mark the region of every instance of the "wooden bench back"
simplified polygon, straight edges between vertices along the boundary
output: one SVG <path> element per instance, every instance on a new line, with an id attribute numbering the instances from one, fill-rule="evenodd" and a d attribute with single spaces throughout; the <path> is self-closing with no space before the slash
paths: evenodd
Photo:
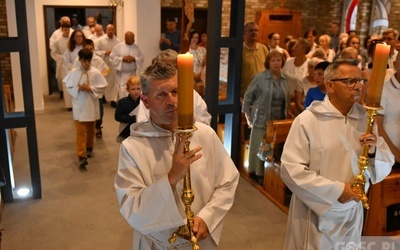
<path id="1" fill-rule="evenodd" d="M 266 134 L 266 138 L 265 138 L 267 143 L 271 144 L 272 148 L 275 144 L 283 143 L 285 142 L 290 129 L 293 122 L 293 119 L 286 119 L 282 120 L 274 120 L 268 121 L 267 126 Z"/>

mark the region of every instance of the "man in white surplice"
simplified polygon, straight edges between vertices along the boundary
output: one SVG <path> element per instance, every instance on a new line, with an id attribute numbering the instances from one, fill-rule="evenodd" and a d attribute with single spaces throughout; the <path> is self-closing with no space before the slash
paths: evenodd
<path id="1" fill-rule="evenodd" d="M 183 181 L 185 175 L 190 165 L 191 175 L 191 184 L 195 194 L 191 209 L 194 214 L 194 220 L 193 231 L 201 249 L 211 250 L 217 248 L 220 238 L 225 215 L 232 206 L 239 177 L 238 171 L 212 127 L 196 121 L 197 130 L 192 135 L 189 151 L 184 153 L 184 142 L 187 136 L 180 137 L 176 132 L 178 121 L 177 107 L 178 103 L 177 88 L 177 74 L 176 69 L 173 65 L 162 62 L 156 62 L 147 68 L 141 77 L 142 94 L 141 99 L 146 108 L 150 110 L 150 121 L 132 124 L 130 136 L 122 142 L 120 149 L 119 162 L 114 186 L 117 194 L 121 214 L 134 229 L 132 250 L 153 250 L 176 249 L 187 250 L 192 248 L 188 241 L 178 238 L 175 243 L 169 243 L 168 239 L 177 228 L 186 223 L 185 207 L 181 200 Z"/>
<path id="2" fill-rule="evenodd" d="M 65 70 L 63 66 L 63 62 L 64 54 L 67 49 L 70 35 L 70 24 L 66 23 L 63 23 L 61 27 L 62 32 L 62 36 L 53 42 L 51 49 L 51 56 L 54 60 L 56 63 L 56 77 L 58 84 L 59 91 L 62 92 L 63 90 L 63 85 L 62 81 L 64 78 L 66 74 Z"/>
<path id="3" fill-rule="evenodd" d="M 116 72 L 116 81 L 119 87 L 118 95 L 118 99 L 128 96 L 128 92 L 126 90 L 126 83 L 129 77 L 132 76 L 137 75 L 142 66 L 144 60 L 144 56 L 138 46 L 134 44 L 135 40 L 135 36 L 133 32 L 127 31 L 125 34 L 125 41 L 118 44 L 113 48 L 110 57 L 110 61 L 112 65 Z"/>
<path id="4" fill-rule="evenodd" d="M 112 50 L 120 41 L 115 35 L 115 29 L 114 25 L 108 24 L 106 28 L 106 35 L 102 36 L 95 44 L 96 54 L 103 58 L 105 62 L 110 69 L 110 71 L 105 78 L 108 83 L 108 87 L 104 90 L 104 94 L 107 101 L 114 102 L 117 100 L 118 88 L 115 77 L 115 71 L 110 61 L 110 54 Z"/>
<path id="5" fill-rule="evenodd" d="M 68 26 L 69 25 L 71 27 L 71 22 L 69 17 L 67 16 L 62 16 L 60 20 L 60 28 L 54 31 L 49 39 L 49 47 L 51 50 L 53 46 L 55 41 L 63 36 L 62 28 L 63 24 L 64 26 Z M 74 30 L 71 28 L 70 28 L 69 35 L 70 36 Z"/>
<path id="6" fill-rule="evenodd" d="M 394 161 L 394 157 L 384 139 L 377 135 L 375 126 L 372 134 L 365 134 L 367 116 L 365 110 L 359 103 L 363 81 L 361 71 L 357 66 L 357 62 L 352 60 L 335 60 L 325 71 L 324 76 L 327 94 L 323 101 L 315 101 L 294 120 L 286 141 L 281 159 L 282 163 L 281 174 L 282 179 L 293 193 L 290 205 L 285 244 L 284 249 L 336 249 L 335 244 L 352 241 L 358 243 L 361 239 L 363 220 L 363 207 L 358 196 L 352 189 L 351 184 L 355 175 L 359 173 L 358 158 L 362 151 L 362 146 L 366 144 L 370 146 L 369 153 L 370 165 L 366 171 L 366 179 L 365 192 L 369 187 L 369 179 L 373 184 L 382 181 L 390 172 Z"/>

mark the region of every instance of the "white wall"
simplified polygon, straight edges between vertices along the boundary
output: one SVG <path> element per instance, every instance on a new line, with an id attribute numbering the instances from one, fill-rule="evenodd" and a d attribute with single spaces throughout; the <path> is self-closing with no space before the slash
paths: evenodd
<path id="1" fill-rule="evenodd" d="M 34 93 L 34 98 L 35 110 L 44 110 L 43 95 L 48 95 L 49 92 L 48 85 L 46 51 L 46 44 L 44 16 L 43 10 L 45 5 L 58 6 L 108 6 L 109 0 L 71 0 L 67 1 L 63 0 L 26 0 L 27 10 L 27 14 L 29 33 L 29 43 L 31 62 L 32 81 Z M 158 41 L 160 32 L 161 8 L 161 4 L 159 0 L 125 0 L 125 4 L 123 8 L 118 9 L 116 15 L 117 34 L 120 39 L 125 40 L 123 38 L 125 31 L 129 30 L 134 32 L 136 36 L 136 42 L 145 56 L 145 61 L 144 66 L 147 66 L 158 51 Z M 19 67 L 19 59 L 12 55 L 11 60 L 13 71 L 13 81 L 15 88 L 16 110 L 23 110 L 21 86 L 21 81 Z M 10 35 L 16 33 L 15 16 L 13 13 L 14 0 L 6 0 L 8 21 L 14 17 L 14 21 L 9 22 L 9 29 Z"/>

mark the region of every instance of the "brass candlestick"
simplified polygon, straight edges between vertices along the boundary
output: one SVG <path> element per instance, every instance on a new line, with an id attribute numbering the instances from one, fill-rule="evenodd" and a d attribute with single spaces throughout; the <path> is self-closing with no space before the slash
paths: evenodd
<path id="1" fill-rule="evenodd" d="M 365 192 L 365 186 L 366 180 L 365 175 L 365 171 L 369 166 L 369 160 L 368 153 L 370 146 L 368 145 L 363 145 L 362 152 L 358 160 L 358 165 L 360 172 L 355 176 L 353 180 L 352 187 L 353 191 L 355 192 L 362 202 L 364 208 L 369 209 L 368 199 Z M 371 134 L 375 116 L 377 115 L 378 111 L 382 109 L 382 107 L 376 107 L 364 106 L 368 114 L 367 123 L 366 134 Z"/>
<path id="2" fill-rule="evenodd" d="M 171 236 L 168 241 L 171 243 L 175 243 L 176 239 L 179 237 L 184 239 L 190 241 L 193 250 L 200 250 L 198 243 L 197 245 L 197 240 L 193 232 L 194 214 L 191 209 L 191 205 L 194 200 L 194 193 L 191 186 L 190 166 L 184 178 L 182 193 L 181 198 L 182 201 L 185 206 L 185 213 L 187 217 L 187 221 L 185 225 L 180 226 Z M 184 129 L 178 128 L 178 133 L 180 137 L 186 136 L 184 150 L 184 155 L 189 151 L 190 141 L 189 139 L 197 129 L 194 125 L 193 127 L 188 129 Z"/>

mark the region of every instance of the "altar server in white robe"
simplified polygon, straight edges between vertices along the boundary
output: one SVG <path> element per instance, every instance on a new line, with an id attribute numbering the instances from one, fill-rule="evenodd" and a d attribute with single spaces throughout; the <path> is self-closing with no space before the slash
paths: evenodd
<path id="1" fill-rule="evenodd" d="M 99 39 L 104 35 L 103 26 L 100 24 L 96 24 L 94 29 L 95 31 L 93 35 L 88 38 L 90 39 L 96 44 Z"/>
<path id="2" fill-rule="evenodd" d="M 352 241 L 358 243 L 361 239 L 363 220 L 363 205 L 356 193 L 351 188 L 354 176 L 359 173 L 358 158 L 362 151 L 362 145 L 370 145 L 369 153 L 370 165 L 365 173 L 367 181 L 365 191 L 369 188 L 369 179 L 373 184 L 382 181 L 390 172 L 394 161 L 394 157 L 384 139 L 377 135 L 375 126 L 373 134 L 365 134 L 367 116 L 365 110 L 359 103 L 363 81 L 361 71 L 357 66 L 357 61 L 340 59 L 333 62 L 325 71 L 324 77 L 327 91 L 327 95 L 323 101 L 315 101 L 294 120 L 286 141 L 281 159 L 282 163 L 281 174 L 282 179 L 293 193 L 289 210 L 287 229 L 284 249 L 335 249 L 336 244 Z"/>
<path id="3" fill-rule="evenodd" d="M 90 39 L 85 39 L 83 44 L 83 48 L 89 49 L 93 54 L 91 61 L 91 66 L 92 66 L 97 69 L 106 77 L 110 71 L 109 67 L 107 65 L 104 60 L 95 53 L 95 49 L 93 41 Z M 79 68 L 81 67 L 81 63 L 78 56 L 78 58 L 76 58 L 74 64 L 73 62 L 72 68 Z"/>
<path id="4" fill-rule="evenodd" d="M 53 44 L 51 48 L 51 56 L 56 62 L 56 77 L 58 84 L 59 91 L 62 92 L 63 90 L 63 86 L 62 81 L 66 74 L 63 65 L 63 60 L 65 51 L 68 49 L 68 44 L 70 33 L 70 25 L 68 24 L 62 24 L 61 28 L 62 32 L 62 36 L 57 39 Z"/>
<path id="5" fill-rule="evenodd" d="M 83 48 L 83 42 L 85 38 L 83 32 L 80 30 L 75 30 L 71 35 L 68 44 L 68 49 L 65 51 L 63 59 L 63 66 L 66 74 L 67 74 L 72 70 L 72 66 L 78 56 L 78 52 Z M 70 95 L 64 95 L 65 108 L 70 109 L 72 108 L 72 100 Z M 63 85 L 64 92 L 67 92 L 66 88 L 65 90 L 65 85 Z"/>
<path id="6" fill-rule="evenodd" d="M 129 77 L 137 75 L 141 68 L 144 60 L 144 56 L 138 46 L 134 44 L 135 40 L 135 36 L 133 32 L 127 31 L 125 34 L 125 41 L 118 44 L 114 47 L 110 55 L 110 59 L 112 66 L 116 72 L 116 81 L 119 87 L 118 98 L 119 99 L 128 95 L 128 93 L 126 90 L 126 83 Z"/>
<path id="7" fill-rule="evenodd" d="M 107 86 L 107 82 L 100 71 L 93 67 L 91 67 L 91 61 L 93 54 L 89 49 L 84 48 L 78 52 L 81 67 L 72 69 L 66 76 L 64 80 L 65 85 L 68 92 L 72 97 L 73 116 L 76 128 L 76 150 L 79 161 L 79 168 L 86 171 L 87 159 L 93 157 L 93 151 L 95 128 L 95 121 L 100 118 L 99 98 L 102 97 L 104 88 Z"/>
<path id="8" fill-rule="evenodd" d="M 131 136 L 122 142 L 120 149 L 119 162 L 115 182 L 115 187 L 120 207 L 120 213 L 134 229 L 132 249 L 138 250 L 185 249 L 193 249 L 188 241 L 178 238 L 175 243 L 169 243 L 168 239 L 176 229 L 186 223 L 185 208 L 181 200 L 183 179 L 190 165 L 191 173 L 191 184 L 195 197 L 191 207 L 194 214 L 194 223 L 193 230 L 201 249 L 215 249 L 219 242 L 225 215 L 232 206 L 239 176 L 238 172 L 215 132 L 208 126 L 201 123 L 194 123 L 197 128 L 190 140 L 190 150 L 184 154 L 184 141 L 186 137 L 181 138 L 176 134 L 177 122 L 177 76 L 176 69 L 173 65 L 160 62 L 156 62 L 147 68 L 141 77 L 142 93 L 141 99 L 150 113 L 150 121 L 143 123 L 136 123 L 131 126 Z"/>
<path id="9" fill-rule="evenodd" d="M 115 71 L 110 61 L 110 54 L 112 50 L 120 41 L 115 35 L 115 29 L 114 25 L 110 24 L 106 26 L 106 35 L 102 36 L 95 44 L 96 50 L 96 54 L 103 58 L 105 62 L 110 69 L 110 72 L 107 74 L 106 79 L 108 83 L 108 87 L 105 89 L 104 94 L 107 101 L 111 101 L 115 102 L 117 101 L 118 87 L 115 76 Z"/>
<path id="10" fill-rule="evenodd" d="M 54 31 L 50 37 L 49 40 L 49 47 L 51 50 L 53 46 L 55 41 L 59 39 L 59 38 L 63 36 L 62 26 L 65 25 L 69 25 L 69 27 L 71 27 L 71 22 L 69 17 L 67 16 L 62 16 L 60 20 L 60 28 Z M 74 30 L 71 28 L 70 28 L 69 35 L 70 36 Z"/>

